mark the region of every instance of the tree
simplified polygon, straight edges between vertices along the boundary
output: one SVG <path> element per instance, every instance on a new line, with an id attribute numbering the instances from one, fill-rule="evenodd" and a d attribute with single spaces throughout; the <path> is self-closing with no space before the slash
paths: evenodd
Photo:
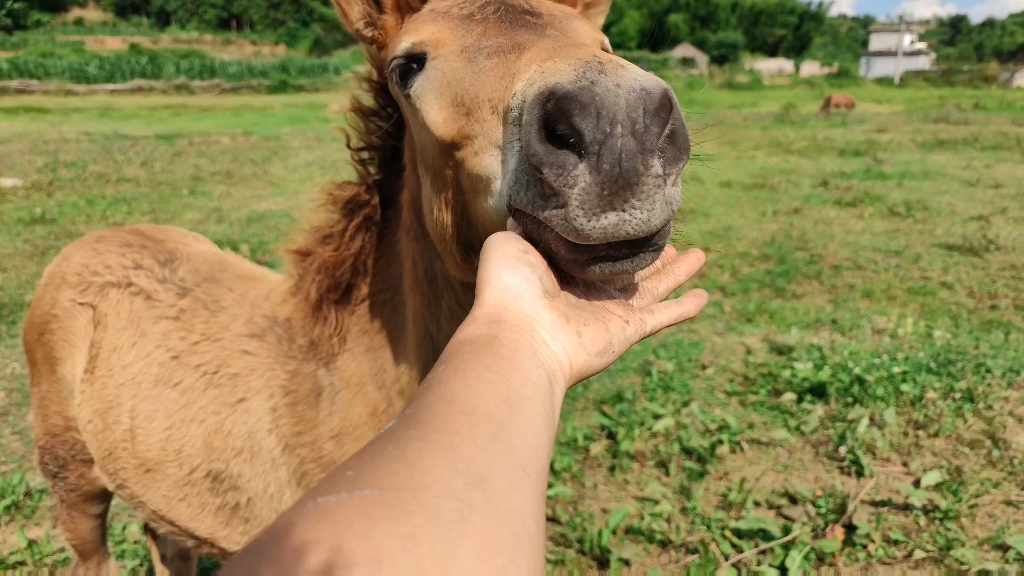
<path id="1" fill-rule="evenodd" d="M 737 50 L 747 49 L 772 56 L 781 55 L 795 57 L 805 52 L 827 23 L 827 6 L 822 3 L 815 4 L 797 0 L 615 0 L 605 26 L 605 31 L 614 46 L 621 49 L 665 50 L 686 41 L 708 52 L 713 51 L 724 61 L 738 60 Z"/>
<path id="2" fill-rule="evenodd" d="M 714 34 L 710 39 L 707 46 L 707 52 L 712 62 L 720 65 L 740 62 L 744 47 L 744 36 L 738 31 L 724 31 Z"/>
<path id="3" fill-rule="evenodd" d="M 822 29 L 813 40 L 811 44 L 803 54 L 803 58 L 817 60 L 827 64 L 835 62 L 845 62 L 849 63 L 858 61 L 867 44 L 870 26 L 876 22 L 875 18 L 871 16 L 848 16 L 843 15 L 828 18 Z"/>
<path id="4" fill-rule="evenodd" d="M 159 26 L 171 26 L 227 30 L 235 27 L 270 36 L 291 46 L 305 49 L 315 53 L 323 53 L 352 43 L 352 38 L 345 32 L 333 10 L 330 0 L 103 0 L 104 8 L 120 17 L 145 16 Z"/>
<path id="5" fill-rule="evenodd" d="M 1024 62 L 1024 12 L 1019 12 L 1004 19 L 989 18 L 974 26 L 965 15 L 956 15 L 940 20 L 935 29 L 925 34 L 922 39 L 934 43 L 944 60 L 956 62 Z"/>
<path id="6" fill-rule="evenodd" d="M 737 5 L 736 20 L 745 40 L 746 46 L 750 51 L 771 56 L 798 57 L 804 53 L 823 29 L 827 20 L 827 6 L 823 4 L 812 4 L 796 0 L 745 0 Z"/>

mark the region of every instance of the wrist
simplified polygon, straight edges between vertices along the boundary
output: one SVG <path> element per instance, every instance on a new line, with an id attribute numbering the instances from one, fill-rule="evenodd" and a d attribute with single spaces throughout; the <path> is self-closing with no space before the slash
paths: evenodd
<path id="1" fill-rule="evenodd" d="M 566 391 L 572 385 L 567 368 L 553 349 L 549 338 L 531 323 L 504 313 L 474 307 L 453 337 L 449 346 L 465 347 L 476 354 L 485 353 L 497 364 L 496 369 L 515 377 L 522 382 L 541 387 L 552 399 L 557 414 Z"/>

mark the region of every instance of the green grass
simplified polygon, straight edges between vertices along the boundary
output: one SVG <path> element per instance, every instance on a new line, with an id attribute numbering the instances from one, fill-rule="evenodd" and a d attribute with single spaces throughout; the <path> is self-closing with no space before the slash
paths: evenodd
<path id="1" fill-rule="evenodd" d="M 553 568 L 713 569 L 718 553 L 727 558 L 798 533 L 736 565 L 768 571 L 840 566 L 987 568 L 1024 562 L 1024 233 L 1024 94 L 995 90 L 857 87 L 858 111 L 823 120 L 815 116 L 827 85 L 729 91 L 690 82 L 678 88 L 698 152 L 687 172 L 677 241 L 705 249 L 709 261 L 696 283 L 713 297 L 699 320 L 639 345 L 605 373 L 569 393 L 552 463 L 548 498 L 549 562 Z M 281 266 L 275 247 L 298 230 L 320 184 L 345 175 L 343 144 L 330 128 L 342 119 L 327 112 L 341 94 L 231 97 L 7 98 L 0 101 L 0 175 L 25 178 L 25 189 L 0 191 L 0 493 L 16 495 L 0 517 L 0 568 L 63 564 L 69 558 L 52 523 L 51 501 L 30 462 L 25 364 L 18 339 L 28 297 L 44 266 L 62 246 L 90 230 L 137 221 L 182 225 L 270 267 Z M 110 536 L 116 555 L 127 566 L 149 562 L 135 517 L 119 506 Z M 871 482 L 870 488 L 847 515 L 847 506 Z"/>
<path id="2" fill-rule="evenodd" d="M 0 50 L 7 51 L 19 51 L 31 48 L 43 47 L 64 48 L 84 48 L 84 43 L 80 41 L 59 39 L 55 36 L 45 36 L 26 34 L 17 34 L 15 35 L 0 35 Z"/>

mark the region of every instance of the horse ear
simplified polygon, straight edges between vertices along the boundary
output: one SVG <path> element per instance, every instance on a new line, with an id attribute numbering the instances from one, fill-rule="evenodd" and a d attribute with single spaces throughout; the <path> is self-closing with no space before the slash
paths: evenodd
<path id="1" fill-rule="evenodd" d="M 386 11 L 399 25 L 403 22 L 410 16 L 422 10 L 427 0 L 384 0 L 387 7 Z"/>
<path id="2" fill-rule="evenodd" d="M 365 45 L 381 50 L 385 48 L 389 40 L 399 30 L 406 19 L 423 8 L 426 0 L 333 0 L 334 7 L 346 29 Z"/>
<path id="3" fill-rule="evenodd" d="M 602 28 L 605 20 L 609 13 L 612 2 L 612 0 L 553 0 L 556 2 L 575 9 L 583 16 L 592 22 L 598 29 Z"/>

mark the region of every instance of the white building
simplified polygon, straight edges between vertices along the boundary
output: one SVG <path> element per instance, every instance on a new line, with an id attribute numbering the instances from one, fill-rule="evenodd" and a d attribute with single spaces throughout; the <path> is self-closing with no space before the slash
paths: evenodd
<path id="1" fill-rule="evenodd" d="M 917 40 L 922 31 L 919 27 L 908 25 L 902 28 L 897 26 L 876 26 L 871 29 L 867 51 L 864 52 L 860 61 L 860 76 L 870 79 L 893 77 L 900 73 L 934 70 L 935 66 L 936 54 L 928 48 L 927 43 Z"/>
<path id="2" fill-rule="evenodd" d="M 764 58 L 748 61 L 744 67 L 748 70 L 754 70 L 760 73 L 764 77 L 791 75 L 796 74 L 796 66 L 794 61 L 790 59 L 782 57 L 774 57 L 770 58 Z"/>
<path id="3" fill-rule="evenodd" d="M 1024 88 L 1024 67 L 1011 71 L 1003 72 L 1000 76 L 1000 80 L 1004 86 L 1017 89 Z"/>

